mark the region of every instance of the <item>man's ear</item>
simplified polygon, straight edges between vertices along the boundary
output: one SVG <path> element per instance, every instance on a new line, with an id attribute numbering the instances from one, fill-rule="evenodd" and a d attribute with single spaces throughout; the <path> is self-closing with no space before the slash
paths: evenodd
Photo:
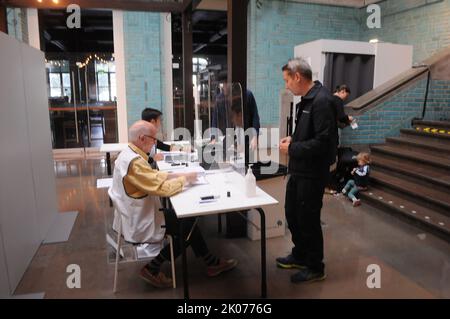
<path id="1" fill-rule="evenodd" d="M 294 78 L 296 82 L 300 82 L 301 81 L 301 77 L 299 73 L 297 71 L 294 75 Z"/>

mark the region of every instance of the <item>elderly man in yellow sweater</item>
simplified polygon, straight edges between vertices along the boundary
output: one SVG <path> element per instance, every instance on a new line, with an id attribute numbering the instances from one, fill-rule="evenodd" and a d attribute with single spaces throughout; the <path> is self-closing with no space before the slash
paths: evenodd
<path id="1" fill-rule="evenodd" d="M 123 235 L 126 241 L 134 243 L 162 243 L 166 231 L 161 226 L 166 224 L 164 215 L 160 210 L 161 206 L 160 197 L 169 197 L 182 191 L 186 185 L 196 180 L 196 173 L 171 174 L 153 169 L 148 163 L 147 155 L 157 141 L 156 136 L 157 130 L 153 124 L 145 121 L 138 121 L 129 128 L 129 146 L 120 153 L 115 163 L 112 186 L 108 192 L 115 205 L 115 215 L 113 229 L 117 231 L 119 218 L 121 218 Z M 191 233 L 189 240 L 186 244 L 191 246 L 196 256 L 203 258 L 207 267 L 207 276 L 216 276 L 225 271 L 233 269 L 237 264 L 236 260 L 219 258 L 210 253 L 197 224 L 192 230 L 194 219 L 186 219 L 182 226 L 187 228 L 183 233 L 187 234 Z M 167 244 L 162 249 L 157 257 L 141 269 L 140 276 L 155 287 L 163 288 L 172 286 L 172 279 L 167 277 L 161 270 L 161 266 L 165 261 L 170 260 L 170 250 Z M 179 240 L 174 240 L 174 252 L 175 258 L 180 255 L 181 250 L 179 244 Z M 179 229 L 177 225 L 172 229 Z"/>

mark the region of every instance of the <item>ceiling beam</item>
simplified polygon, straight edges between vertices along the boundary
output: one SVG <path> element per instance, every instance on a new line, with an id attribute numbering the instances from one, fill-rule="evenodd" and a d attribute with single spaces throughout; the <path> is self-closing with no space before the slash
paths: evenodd
<path id="1" fill-rule="evenodd" d="M 46 40 L 60 49 L 65 52 L 67 49 L 63 43 L 57 40 L 52 39 L 52 36 L 46 31 L 44 31 L 44 37 Z"/>
<path id="2" fill-rule="evenodd" d="M 44 9 L 65 9 L 70 4 L 77 4 L 83 9 L 91 9 L 95 8 L 100 9 L 117 9 L 129 11 L 142 11 L 165 12 L 182 12 L 184 7 L 184 3 L 178 2 L 160 2 L 149 0 L 93 0 L 59 0 L 59 4 L 55 4 L 50 1 L 44 1 L 40 3 L 35 0 L 0 0 L 0 5 L 11 7 L 18 7 Z"/>

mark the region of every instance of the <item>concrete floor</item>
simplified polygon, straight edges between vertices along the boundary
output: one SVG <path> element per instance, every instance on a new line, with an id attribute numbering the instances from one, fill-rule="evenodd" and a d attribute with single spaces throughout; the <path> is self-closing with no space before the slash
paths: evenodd
<path id="1" fill-rule="evenodd" d="M 322 214 L 325 248 L 325 261 L 328 278 L 322 282 L 298 285 L 290 284 L 289 277 L 295 271 L 278 269 L 275 264 L 275 258 L 289 253 L 291 248 L 290 235 L 267 240 L 268 298 L 450 298 L 450 244 L 394 217 L 364 204 L 354 209 L 346 199 L 325 195 Z M 161 290 L 153 288 L 139 278 L 138 272 L 145 262 L 125 263 L 120 264 L 119 291 L 114 295 L 112 291 L 114 265 L 108 262 L 108 252 L 105 236 L 108 216 L 112 215 L 105 189 L 96 190 L 96 179 L 104 175 L 106 170 L 104 160 L 92 156 L 87 159 L 66 160 L 60 157 L 55 163 L 60 212 L 78 210 L 79 214 L 68 243 L 41 245 L 15 293 L 22 294 L 45 292 L 45 298 L 183 298 L 181 279 L 181 260 L 177 261 L 178 288 Z M 229 239 L 217 233 L 217 217 L 213 216 L 201 220 L 200 224 L 212 252 L 220 252 L 220 256 L 237 258 L 239 262 L 237 269 L 216 278 L 206 278 L 203 262 L 189 255 L 190 289 L 191 298 L 258 298 L 260 290 L 260 268 L 259 241 L 251 241 L 245 238 Z M 381 289 L 367 289 L 366 281 L 369 274 L 365 271 L 370 263 L 381 266 Z M 67 289 L 66 282 L 69 275 L 65 268 L 72 263 L 81 266 L 81 289 Z M 170 273 L 169 265 L 165 266 L 166 273 Z"/>

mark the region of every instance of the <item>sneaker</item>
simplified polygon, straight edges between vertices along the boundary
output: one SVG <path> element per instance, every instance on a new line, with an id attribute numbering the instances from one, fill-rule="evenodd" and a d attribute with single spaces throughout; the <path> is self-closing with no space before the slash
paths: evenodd
<path id="1" fill-rule="evenodd" d="M 156 275 L 152 274 L 148 269 L 147 267 L 143 267 L 140 272 L 140 276 L 141 278 L 155 287 L 160 288 L 165 288 L 172 287 L 172 279 L 167 277 L 166 276 L 163 272 L 160 272 Z"/>
<path id="2" fill-rule="evenodd" d="M 294 283 L 301 283 L 319 281 L 323 280 L 326 278 L 326 274 L 323 272 L 314 272 L 306 268 L 301 270 L 295 274 L 291 276 L 291 282 Z"/>
<path id="3" fill-rule="evenodd" d="M 279 257 L 276 259 L 277 267 L 284 269 L 304 269 L 307 267 L 303 265 L 292 256 L 292 254 L 291 254 L 285 257 Z"/>
<path id="4" fill-rule="evenodd" d="M 341 193 L 345 195 L 347 191 L 344 189 L 342 189 Z"/>
<path id="5" fill-rule="evenodd" d="M 236 267 L 238 263 L 237 260 L 233 259 L 224 259 L 220 258 L 218 264 L 216 265 L 208 266 L 207 269 L 207 276 L 210 277 L 214 277 L 219 275 L 224 272 L 228 271 Z"/>
<path id="6" fill-rule="evenodd" d="M 361 205 L 361 200 L 357 199 L 358 200 L 353 201 L 353 207 L 357 207 Z"/>

